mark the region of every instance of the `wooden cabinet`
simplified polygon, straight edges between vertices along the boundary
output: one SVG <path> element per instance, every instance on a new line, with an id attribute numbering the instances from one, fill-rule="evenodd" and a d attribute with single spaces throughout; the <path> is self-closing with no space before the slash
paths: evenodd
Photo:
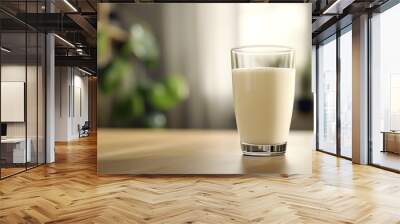
<path id="1" fill-rule="evenodd" d="M 382 132 L 383 134 L 383 152 L 390 152 L 398 154 L 400 154 L 400 132 Z"/>

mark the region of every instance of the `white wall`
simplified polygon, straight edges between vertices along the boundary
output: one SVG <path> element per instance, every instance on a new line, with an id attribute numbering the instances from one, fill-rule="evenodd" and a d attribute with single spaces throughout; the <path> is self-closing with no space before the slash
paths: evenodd
<path id="1" fill-rule="evenodd" d="M 68 141 L 69 124 L 68 126 L 69 112 L 69 94 L 68 96 L 70 81 L 69 68 L 65 67 L 56 67 L 55 70 L 55 141 Z"/>
<path id="2" fill-rule="evenodd" d="M 26 69 L 25 65 L 11 64 L 7 64 L 9 65 L 2 65 L 1 68 L 1 81 L 16 81 L 25 82 Z M 25 135 L 25 122 L 10 122 L 12 123 L 7 123 L 7 136 L 10 137 L 24 137 Z M 8 108 L 1 108 L 1 110 L 5 110 Z M 28 70 L 32 68 L 28 67 Z"/>
<path id="3" fill-rule="evenodd" d="M 83 125 L 88 119 L 88 78 L 81 72 L 75 68 L 67 67 L 56 67 L 56 75 L 55 108 L 55 141 L 70 141 L 79 138 L 78 125 Z M 80 105 L 81 107 L 81 113 L 80 110 Z"/>
<path id="4" fill-rule="evenodd" d="M 25 66 L 25 64 L 3 64 L 1 67 L 1 82 L 24 82 L 26 85 L 26 102 L 22 102 L 22 107 L 18 108 L 12 108 L 5 106 L 1 107 L 2 112 L 15 113 L 19 113 L 26 114 L 26 120 L 19 122 L 5 122 L 7 125 L 7 137 L 12 138 L 19 138 L 27 136 L 29 140 L 32 153 L 32 161 L 36 162 L 36 158 L 38 158 L 40 163 L 44 163 L 45 138 L 44 140 L 45 132 L 44 101 L 45 97 L 44 82 L 44 74 L 42 71 L 42 67 L 30 66 L 32 65 Z M 20 94 L 24 94 L 24 90 L 19 90 Z M 2 98 L 8 98 L 7 95 L 2 95 Z M 19 111 L 11 111 L 13 110 L 21 110 Z M 50 162 L 53 160 L 47 160 Z M 3 89 L 2 92 L 4 94 Z"/>
<path id="5" fill-rule="evenodd" d="M 85 121 L 88 121 L 88 80 L 87 76 L 82 76 L 82 73 L 76 73 L 77 70 L 75 70 L 73 86 L 74 86 L 73 90 L 74 88 L 72 99 L 74 99 L 74 102 L 71 102 L 71 105 L 75 104 L 73 108 L 71 108 L 72 113 L 71 126 L 72 128 L 70 134 L 73 138 L 79 138 L 78 125 L 83 125 Z"/>
<path id="6" fill-rule="evenodd" d="M 34 69 L 36 69 L 35 67 L 31 66 L 25 67 L 25 63 L 24 65 L 14 64 L 8 64 L 6 65 L 2 65 L 1 68 L 1 81 L 8 82 L 6 81 L 11 81 L 26 82 L 25 78 L 26 74 L 26 70 L 27 68 L 28 74 L 31 74 Z M 10 137 L 25 137 L 25 122 L 7 122 L 7 136 Z M 27 93 L 28 96 L 36 96 L 36 92 L 34 93 Z M 5 110 L 8 108 L 1 108 L 1 110 Z M 32 119 L 27 119 L 30 120 Z"/>

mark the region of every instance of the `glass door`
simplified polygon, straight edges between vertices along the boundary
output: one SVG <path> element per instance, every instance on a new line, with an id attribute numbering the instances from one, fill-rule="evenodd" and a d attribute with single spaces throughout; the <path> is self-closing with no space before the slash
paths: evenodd
<path id="1" fill-rule="evenodd" d="M 45 49 L 46 41 L 45 34 L 41 33 L 38 33 L 38 56 L 37 61 L 38 59 L 37 66 L 37 165 L 44 164 L 46 160 L 45 141 L 45 123 L 46 125 L 45 116 L 45 102 L 46 96 L 45 97 L 46 90 L 45 92 L 46 86 L 45 81 L 46 81 L 45 77 L 46 53 Z"/>
<path id="2" fill-rule="evenodd" d="M 336 79 L 337 75 L 336 70 L 336 37 L 335 35 L 330 38 L 318 46 L 317 51 L 317 88 L 318 94 L 317 101 L 318 115 L 317 126 L 318 130 L 317 135 L 317 149 L 323 151 L 334 154 L 336 154 L 336 134 L 337 130 L 336 117 Z"/>
<path id="3" fill-rule="evenodd" d="M 45 47 L 46 42 L 44 34 L 27 24 L 18 20 L 7 14 L 0 12 L 0 19 L 15 21 L 12 23 L 0 23 L 0 84 L 0 103 L 1 142 L 0 147 L 0 179 L 10 176 L 45 163 L 45 60 L 46 56 Z M 19 1 L 17 11 L 21 13 L 39 13 L 44 12 L 42 6 L 45 1 L 31 1 L 33 2 Z M 4 5 L 0 2 L 0 7 Z"/>
<path id="4" fill-rule="evenodd" d="M 31 161 L 31 153 L 27 139 L 26 111 L 27 69 L 26 63 L 27 59 L 27 36 L 25 31 L 20 32 L 2 32 L 1 37 L 1 78 L 0 76 L 1 84 L 1 125 L 2 129 L 1 138 L 1 174 L 3 178 L 26 170 L 26 164 Z"/>
<path id="5" fill-rule="evenodd" d="M 371 123 L 370 128 L 370 139 L 372 142 L 370 152 L 370 162 L 374 165 L 394 170 L 400 171 L 400 76 L 400 67 L 399 58 L 400 46 L 399 42 L 400 38 L 400 32 L 397 27 L 400 20 L 400 3 L 380 13 L 374 14 L 371 20 L 371 78 L 370 85 L 371 89 L 370 102 L 370 119 Z"/>
<path id="6" fill-rule="evenodd" d="M 38 36 L 36 32 L 29 30 L 27 33 L 27 83 L 27 95 L 26 99 L 27 107 L 27 151 L 31 153 L 29 153 L 30 158 L 27 164 L 27 169 L 37 166 L 38 162 L 38 141 L 37 137 L 38 127 L 38 91 L 38 47 L 37 49 L 38 41 Z"/>
<path id="7" fill-rule="evenodd" d="M 317 50 L 317 113 L 317 149 L 321 151 L 349 159 L 352 157 L 352 25 L 347 26 L 319 44 Z"/>
<path id="8" fill-rule="evenodd" d="M 341 35 L 339 39 L 340 47 L 340 55 L 339 59 L 340 63 L 340 108 L 340 156 L 350 158 L 352 158 L 352 36 L 351 25 L 341 31 Z"/>

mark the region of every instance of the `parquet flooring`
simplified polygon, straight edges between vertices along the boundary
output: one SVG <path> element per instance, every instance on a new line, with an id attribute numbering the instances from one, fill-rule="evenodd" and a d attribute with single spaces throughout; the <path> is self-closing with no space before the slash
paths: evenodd
<path id="1" fill-rule="evenodd" d="M 19 168 L 21 167 L 13 168 L 15 167 L 8 167 L 4 168 L 5 167 L 1 168 L 1 174 L 3 178 L 3 176 L 6 177 L 14 174 L 25 170 L 25 167 L 21 168 L 23 167 Z"/>
<path id="2" fill-rule="evenodd" d="M 96 140 L 94 136 L 67 144 L 57 144 L 56 163 L 40 167 L 7 179 L 0 181 L 0 223 L 375 223 L 400 223 L 400 175 L 368 166 L 354 165 L 349 161 L 317 152 L 313 152 L 313 175 L 309 177 L 293 176 L 289 177 L 271 176 L 267 177 L 237 176 L 96 176 Z"/>

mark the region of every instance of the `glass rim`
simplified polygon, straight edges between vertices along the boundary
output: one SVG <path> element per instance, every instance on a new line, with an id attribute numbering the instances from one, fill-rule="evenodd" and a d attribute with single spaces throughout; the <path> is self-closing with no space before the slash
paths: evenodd
<path id="1" fill-rule="evenodd" d="M 251 54 L 290 54 L 295 52 L 294 48 L 288 46 L 280 45 L 243 45 L 245 46 L 241 46 L 230 49 L 232 53 Z"/>

